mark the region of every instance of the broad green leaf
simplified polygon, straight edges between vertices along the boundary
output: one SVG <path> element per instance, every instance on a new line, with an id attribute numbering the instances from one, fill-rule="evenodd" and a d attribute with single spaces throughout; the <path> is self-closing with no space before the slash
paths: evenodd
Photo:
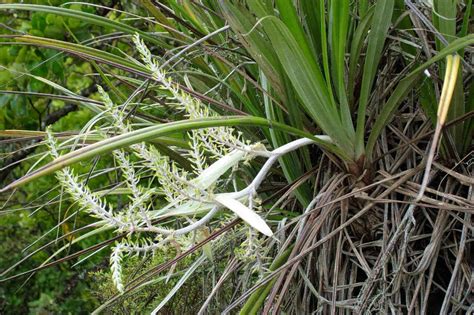
<path id="1" fill-rule="evenodd" d="M 261 0 L 246 0 L 246 3 L 248 7 L 250 12 L 256 16 L 259 20 L 264 18 L 268 16 L 274 16 L 274 10 L 273 5 L 270 6 L 265 4 L 270 2 L 269 1 Z"/>

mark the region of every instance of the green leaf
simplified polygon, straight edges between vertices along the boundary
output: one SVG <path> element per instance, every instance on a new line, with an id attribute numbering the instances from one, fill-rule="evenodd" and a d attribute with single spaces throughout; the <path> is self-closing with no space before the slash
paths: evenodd
<path id="1" fill-rule="evenodd" d="M 348 103 L 352 105 L 354 102 L 354 90 L 356 83 L 356 76 L 358 69 L 361 53 L 372 19 L 373 13 L 373 8 L 362 18 L 355 31 L 352 38 L 351 43 L 350 53 L 349 60 L 348 85 L 348 90 L 347 94 L 349 99 Z"/>
<path id="2" fill-rule="evenodd" d="M 322 6 L 324 9 L 324 3 L 321 1 L 298 1 L 298 10 L 305 18 L 301 20 L 304 25 L 305 30 L 309 37 L 312 44 L 313 50 L 315 56 L 321 56 L 322 54 L 321 42 L 322 32 L 320 19 L 320 15 L 319 13 Z"/>
<path id="3" fill-rule="evenodd" d="M 350 135 L 351 126 L 346 126 L 341 123 L 338 109 L 331 100 L 327 87 L 320 70 L 313 58 L 306 58 L 302 50 L 291 33 L 283 22 L 275 17 L 270 17 L 262 21 L 264 25 L 265 31 L 269 37 L 283 67 L 298 95 L 302 102 L 303 107 L 311 117 L 335 143 L 339 147 L 352 157 L 354 152 L 353 139 Z"/>
<path id="4" fill-rule="evenodd" d="M 258 28 L 255 28 L 255 20 L 251 15 L 249 11 L 242 7 L 231 4 L 230 1 L 220 0 L 219 3 L 224 16 L 234 31 L 238 34 L 240 41 L 245 47 L 261 68 L 271 83 L 273 88 L 281 95 L 284 95 L 284 90 L 279 72 L 281 67 L 275 54 L 270 44 L 266 38 L 262 36 Z"/>
<path id="5" fill-rule="evenodd" d="M 175 285 L 164 298 L 160 301 L 159 305 L 155 308 L 151 314 L 159 314 L 160 310 L 174 297 L 176 293 L 185 283 L 190 277 L 194 275 L 195 271 L 205 262 L 206 258 L 207 257 L 203 255 L 195 260 L 192 265 L 188 268 L 184 274 Z"/>
<path id="6" fill-rule="evenodd" d="M 351 133 L 354 133 L 352 120 L 346 90 L 345 74 L 346 46 L 350 16 L 349 9 L 349 0 L 335 0 L 329 2 L 330 6 L 329 13 L 329 22 L 328 26 L 329 32 L 329 39 L 332 64 L 332 82 L 335 87 L 340 106 L 341 119 L 344 126 L 352 128 Z"/>
<path id="7" fill-rule="evenodd" d="M 146 74 L 150 72 L 146 68 L 126 59 L 107 52 L 89 47 L 84 45 L 76 44 L 63 41 L 45 38 L 26 35 L 15 37 L 14 38 L 17 42 L 44 47 L 56 49 L 82 57 L 92 58 L 97 61 L 107 63 L 116 67 L 140 74 Z"/>
<path id="8" fill-rule="evenodd" d="M 257 314 L 264 302 L 274 284 L 277 280 L 275 277 L 273 280 L 258 289 L 249 297 L 247 301 L 244 305 L 239 313 L 241 315 L 253 314 Z M 273 261 L 269 269 L 270 272 L 274 271 L 284 264 L 288 259 L 294 247 L 295 246 L 291 245 Z"/>
<path id="9" fill-rule="evenodd" d="M 290 152 L 290 153 L 280 158 L 279 161 L 285 176 L 289 182 L 293 182 L 300 176 L 303 174 L 302 166 L 300 162 L 301 159 L 296 152 Z M 274 121 L 284 121 L 283 114 L 281 110 L 273 104 L 267 94 L 264 94 L 264 98 L 265 112 L 267 119 Z M 278 147 L 287 143 L 290 141 L 290 136 L 286 133 L 272 129 L 269 130 L 270 138 L 274 148 Z M 295 194 L 299 201 L 305 206 L 309 204 L 311 196 L 311 188 L 305 183 L 295 190 Z M 298 126 L 294 121 L 299 118 L 297 109 L 295 114 L 293 111 L 294 107 L 290 107 L 290 120 L 292 120 L 294 126 Z M 262 86 L 265 91 L 269 93 L 267 81 L 265 76 L 262 72 L 261 77 Z M 302 148 L 303 154 L 308 154 L 306 148 Z M 309 160 L 308 165 L 311 165 Z"/>
<path id="10" fill-rule="evenodd" d="M 357 120 L 356 131 L 356 157 L 357 159 L 364 154 L 365 120 L 367 106 L 371 93 L 372 87 L 378 67 L 384 45 L 391 22 L 394 6 L 394 0 L 388 0 L 384 1 L 379 1 L 375 4 L 374 15 L 372 19 L 372 24 L 369 36 L 368 37 L 368 46 L 364 65 L 363 76 L 360 94 Z"/>
<path id="11" fill-rule="evenodd" d="M 276 0 L 276 5 L 279 11 L 281 20 L 288 28 L 294 37 L 299 46 L 303 52 L 305 56 L 305 58 L 309 59 L 314 58 L 307 38 L 304 32 L 303 28 L 301 24 L 292 0 Z"/>

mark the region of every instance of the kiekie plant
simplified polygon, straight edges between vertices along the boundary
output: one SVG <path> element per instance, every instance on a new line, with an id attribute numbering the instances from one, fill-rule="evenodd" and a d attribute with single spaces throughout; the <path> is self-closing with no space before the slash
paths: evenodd
<path id="1" fill-rule="evenodd" d="M 416 160 L 407 162 L 408 170 L 400 168 L 409 153 L 391 143 L 405 138 L 399 130 L 387 133 L 387 127 L 410 92 L 419 87 L 429 97 L 438 86 L 417 84 L 434 64 L 474 44 L 474 37 L 464 31 L 465 16 L 460 38 L 453 38 L 423 63 L 416 58 L 418 41 L 412 31 L 402 1 L 329 1 L 302 1 L 295 4 L 288 0 L 267 1 L 259 0 L 206 2 L 204 7 L 188 1 L 166 1 L 169 6 L 145 0 L 141 3 L 155 19 L 155 24 L 167 35 L 159 37 L 121 22 L 63 8 L 14 4 L 0 5 L 0 9 L 32 10 L 71 17 L 115 29 L 131 36 L 141 59 L 110 53 L 83 45 L 26 35 L 13 37 L 20 43 L 56 49 L 118 68 L 136 76 L 132 78 L 110 71 L 110 76 L 97 67 L 99 74 L 117 103 L 99 86 L 100 106 L 83 97 L 78 101 L 98 113 L 81 134 L 59 143 L 52 131 L 47 131 L 46 142 L 54 160 L 6 186 L 3 191 L 17 188 L 40 177 L 54 172 L 61 185 L 79 207 L 97 219 L 87 237 L 110 229 L 122 236 L 111 249 L 110 262 L 114 285 L 122 295 L 144 286 L 149 278 L 168 266 L 164 265 L 124 284 L 121 269 L 124 256 L 135 254 L 151 254 L 175 243 L 181 244 L 185 255 L 204 247 L 203 255 L 189 270 L 168 297 L 155 308 L 155 314 L 206 258 L 212 262 L 213 248 L 227 245 L 224 237 L 215 246 L 209 241 L 237 224 L 220 210 L 229 209 L 253 229 L 269 237 L 261 250 L 267 254 L 273 250 L 276 260 L 260 271 L 261 280 L 225 309 L 229 311 L 249 297 L 241 313 L 257 313 L 266 302 L 263 312 L 278 311 L 287 298 L 284 293 L 293 288 L 296 298 L 288 297 L 293 312 L 344 309 L 348 311 L 399 310 L 401 302 L 381 297 L 398 281 L 414 282 L 401 271 L 416 221 L 413 205 L 403 210 L 403 215 L 394 215 L 401 209 L 395 201 L 390 211 L 378 205 L 396 193 L 407 196 L 401 202 L 426 203 L 425 208 L 440 205 L 436 197 L 447 195 L 430 188 L 435 198 L 425 198 L 424 194 L 431 178 L 431 166 L 453 93 L 458 109 L 463 106 L 462 78 L 449 60 L 437 117 L 431 119 L 438 125 L 426 163 L 419 167 Z M 122 179 L 120 184 L 100 193 L 92 192 L 69 166 L 111 151 Z M 298 202 L 291 210 L 277 209 L 282 200 L 260 191 L 267 178 L 277 173 L 277 161 Z M 167 107 L 169 117 L 178 121 L 156 124 L 138 111 L 149 91 Z M 472 124 L 468 121 L 455 130 L 456 156 L 463 156 L 470 146 L 469 139 L 458 135 L 472 135 Z M 380 252 L 376 259 L 361 255 L 355 243 L 363 244 L 363 237 L 383 243 L 381 247 L 365 245 Z M 104 200 L 115 191 L 131 199 L 118 211 Z M 411 299 L 403 309 L 413 311 L 424 279 L 423 274 L 408 295 Z M 440 250 L 438 233 L 430 242 L 431 248 L 416 259 L 425 262 Z M 196 245 L 196 236 L 219 223 L 226 225 Z M 128 97 L 112 83 L 110 77 L 137 89 Z M 62 151 L 76 141 L 98 141 L 62 155 Z M 35 77 L 72 98 L 78 96 L 45 78 Z M 453 275 L 441 309 L 446 310 L 451 300 Z M 415 199 L 407 192 L 419 178 L 422 182 Z M 166 50 L 154 57 L 144 41 Z M 432 226 L 437 232 L 448 220 L 444 216 Z M 422 310 L 428 307 L 429 288 L 420 302 Z M 467 197 L 456 196 L 457 205 L 470 205 Z M 391 55 L 394 50 L 403 51 L 403 57 L 392 61 Z M 263 126 L 261 134 L 252 134 L 247 127 Z M 451 120 L 461 118 L 469 109 L 463 109 L 458 116 L 451 114 Z M 378 285 L 381 270 L 389 281 Z M 463 180 L 452 188 L 464 193 Z M 389 257 L 396 246 L 400 251 L 400 257 Z M 356 226 L 365 215 L 368 221 L 365 227 Z M 392 40 L 394 30 L 399 29 L 399 42 Z M 419 11 L 413 11 L 412 21 L 418 23 Z M 374 236 L 371 230 L 381 227 L 384 232 Z M 398 287 L 393 289 L 398 300 L 403 293 Z M 181 50 L 169 58 L 166 53 L 176 48 Z M 90 130 L 101 121 L 108 121 L 95 131 Z M 264 207 L 266 198 L 274 205 L 269 209 Z M 308 150 L 309 145 L 317 145 L 321 151 Z M 272 221 L 280 221 L 279 228 L 269 226 Z M 118 295 L 101 307 L 98 312 L 117 299 Z M 145 96 L 132 106 L 139 93 Z M 392 149 L 396 156 L 383 158 Z M 326 270 L 334 260 L 335 271 Z M 362 287 L 355 280 L 365 276 Z M 388 77 L 396 68 L 402 73 Z M 225 111 L 241 115 L 222 116 Z M 457 298 L 453 308 L 462 307 Z M 344 245 L 351 254 L 343 254 Z M 206 311 L 209 299 L 200 311 Z M 416 179 L 403 187 L 412 176 Z M 304 269 L 302 258 L 307 257 Z M 247 234 L 245 227 L 239 234 Z M 291 282 L 298 275 L 299 281 Z"/>

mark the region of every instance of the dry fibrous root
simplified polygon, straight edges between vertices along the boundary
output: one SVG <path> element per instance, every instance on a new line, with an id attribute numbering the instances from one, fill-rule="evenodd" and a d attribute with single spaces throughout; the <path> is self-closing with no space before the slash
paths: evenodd
<path id="1" fill-rule="evenodd" d="M 265 312 L 275 312 L 290 305 L 300 305 L 300 309 L 289 309 L 293 313 L 302 313 L 317 309 L 320 314 L 335 312 L 367 314 L 373 312 L 398 313 L 467 312 L 472 304 L 472 263 L 470 259 L 472 216 L 474 209 L 472 186 L 438 169 L 425 195 L 418 204 L 413 216 L 415 223 L 410 220 L 403 222 L 412 201 L 421 186 L 416 183 L 422 175 L 423 167 L 416 167 L 393 175 L 379 171 L 372 187 L 365 187 L 351 191 L 347 175 L 337 175 L 322 183 L 319 192 L 297 225 L 291 223 L 285 228 L 298 231 L 292 233 L 295 243 L 286 268 L 280 270 L 265 307 Z M 369 216 L 377 214 L 378 225 L 372 225 L 372 230 L 360 229 L 360 221 L 371 222 Z M 398 229 L 402 223 L 404 228 L 400 234 Z M 371 189 L 370 194 L 360 194 Z"/>
<path id="2" fill-rule="evenodd" d="M 281 270 L 265 308 L 267 312 L 276 311 L 289 305 L 300 305 L 302 309 L 292 309 L 293 313 L 309 312 L 317 306 L 318 313 L 324 314 L 336 312 L 365 314 L 373 312 L 392 313 L 463 313 L 472 311 L 473 293 L 472 275 L 473 271 L 470 251 L 472 239 L 472 214 L 474 210 L 473 181 L 460 173 L 435 162 L 430 173 L 431 177 L 422 197 L 417 200 L 421 186 L 425 164 L 419 164 L 405 170 L 379 171 L 370 185 L 352 188 L 353 181 L 343 174 L 333 176 L 318 183 L 318 193 L 297 226 L 288 225 L 287 230 L 296 229 L 295 246 L 288 260 L 288 267 Z M 456 167 L 464 173 L 473 165 L 460 164 Z M 382 169 L 390 169 L 394 160 L 388 158 Z M 414 143 L 415 152 L 424 153 Z M 465 156 L 464 161 L 473 160 Z M 419 144 L 427 147 L 428 143 Z M 413 204 L 417 205 L 413 212 Z"/>

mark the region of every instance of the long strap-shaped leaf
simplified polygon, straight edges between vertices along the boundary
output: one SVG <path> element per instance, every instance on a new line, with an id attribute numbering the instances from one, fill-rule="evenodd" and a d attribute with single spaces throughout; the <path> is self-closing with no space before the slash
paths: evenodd
<path id="1" fill-rule="evenodd" d="M 78 56 L 92 59 L 100 62 L 104 62 L 113 66 L 129 71 L 140 74 L 148 74 L 149 70 L 144 67 L 124 58 L 111 53 L 79 44 L 76 44 L 58 40 L 27 35 L 14 37 L 17 42 L 22 43 L 56 49 L 70 53 Z"/>
<path id="2" fill-rule="evenodd" d="M 247 12 L 246 9 L 234 6 L 227 1 L 220 0 L 220 4 L 229 22 L 238 33 L 246 32 L 242 37 L 243 44 L 248 47 L 253 56 L 273 85 L 275 81 L 267 69 L 271 67 L 267 61 L 276 54 L 284 70 L 284 75 L 288 76 L 302 102 L 303 107 L 310 116 L 337 145 L 348 154 L 351 161 L 354 150 L 354 135 L 353 126 L 342 123 L 339 109 L 330 94 L 327 83 L 324 79 L 320 69 L 307 43 L 306 37 L 296 16 L 293 5 L 289 0 L 279 0 L 277 3 L 282 20 L 272 15 L 266 15 L 265 7 L 261 1 L 249 1 L 249 7 L 254 9 L 260 18 L 257 22 L 242 27 L 244 16 L 242 12 Z M 271 43 L 271 49 L 263 45 L 265 41 L 258 33 L 258 28 L 261 24 Z M 345 112 L 344 117 L 344 122 L 348 116 Z M 288 104 L 287 106 L 297 106 L 297 104 Z"/>
<path id="3" fill-rule="evenodd" d="M 68 153 L 35 171 L 15 181 L 0 190 L 0 192 L 15 188 L 32 181 L 37 178 L 50 174 L 62 168 L 86 159 L 137 143 L 153 139 L 165 135 L 196 129 L 223 126 L 261 126 L 279 129 L 295 135 L 313 140 L 317 144 L 318 144 L 343 158 L 348 158 L 345 153 L 333 145 L 298 129 L 262 118 L 250 116 L 223 116 L 221 117 L 179 121 L 148 127 L 107 139 Z"/>
<path id="4" fill-rule="evenodd" d="M 356 83 L 356 75 L 358 71 L 359 63 L 362 49 L 366 40 L 367 35 L 373 15 L 373 6 L 367 13 L 360 21 L 352 36 L 350 52 L 349 61 L 348 79 L 347 90 L 347 94 L 351 108 L 354 108 L 354 90 Z"/>
<path id="5" fill-rule="evenodd" d="M 346 90 L 345 75 L 346 44 L 350 18 L 349 9 L 350 7 L 349 0 L 334 0 L 329 2 L 330 7 L 329 10 L 329 39 L 332 63 L 331 62 L 332 70 L 333 83 L 336 89 L 340 109 L 341 119 L 349 135 L 353 135 L 355 131 L 351 116 Z"/>
<path id="6" fill-rule="evenodd" d="M 290 125 L 298 127 L 304 125 L 302 118 L 302 114 L 298 106 L 292 105 L 298 103 L 295 98 L 293 89 L 286 76 L 277 56 L 271 46 L 271 42 L 267 38 L 260 30 L 259 20 L 275 15 L 275 12 L 270 1 L 263 2 L 260 0 L 247 0 L 248 10 L 241 6 L 236 6 L 233 10 L 241 11 L 243 14 L 252 12 L 256 16 L 255 25 L 249 24 L 247 26 L 245 39 L 242 43 L 247 46 L 253 57 L 257 62 L 261 71 L 261 83 L 262 87 L 266 92 L 264 95 L 264 100 L 265 114 L 268 119 L 281 122 L 288 121 Z M 292 152 L 278 159 L 282 170 L 288 182 L 293 182 L 304 173 L 301 158 L 296 152 Z M 274 149 L 291 141 L 290 135 L 276 130 L 270 130 L 267 138 L 271 139 Z M 295 190 L 295 196 L 304 206 L 310 202 L 311 195 L 311 191 L 308 185 L 304 183 Z M 274 66 L 271 67 L 275 75 L 274 80 L 269 80 L 260 56 L 264 56 L 273 60 Z M 280 108 L 274 106 L 275 104 L 268 95 L 274 94 L 285 106 L 289 115 L 284 115 Z M 229 22 L 236 19 L 231 15 L 226 17 L 233 29 L 241 32 L 246 29 L 234 24 L 243 22 L 239 21 Z M 225 0 L 223 6 L 231 6 L 230 2 Z M 279 9 L 282 18 L 282 10 L 291 14 L 286 9 Z M 297 21 L 293 21 L 290 25 L 295 25 Z M 287 6 L 292 10 L 292 3 Z M 305 149 L 302 149 L 302 154 L 305 155 Z M 311 164 L 306 160 L 309 169 Z M 298 37 L 304 42 L 304 37 Z M 278 90 L 279 85 L 284 90 Z M 281 0 L 280 2 L 289 2 L 286 0 Z M 248 45 L 244 42 L 249 40 Z M 292 20 L 296 20 L 293 16 Z"/>
<path id="7" fill-rule="evenodd" d="M 256 61 L 271 83 L 273 88 L 281 95 L 285 93 L 281 77 L 279 72 L 281 67 L 275 54 L 268 40 L 265 38 L 255 30 L 254 19 L 247 10 L 237 5 L 233 5 L 230 1 L 224 0 L 220 0 L 219 3 L 220 7 L 225 18 L 234 31 L 239 35 L 240 41 L 252 57 Z"/>
<path id="8" fill-rule="evenodd" d="M 354 150 L 352 137 L 348 137 L 347 130 L 341 121 L 338 108 L 331 100 L 327 86 L 323 77 L 321 71 L 313 58 L 307 58 L 292 34 L 284 23 L 276 17 L 269 17 L 261 22 L 264 26 L 265 31 L 272 43 L 274 49 L 277 54 L 279 59 L 299 96 L 306 111 L 323 130 L 327 134 L 332 138 L 335 143 L 352 157 Z"/>
<path id="9" fill-rule="evenodd" d="M 277 280 L 277 278 L 273 278 L 271 281 L 263 285 L 252 294 L 244 305 L 238 315 L 245 315 L 258 314 L 258 312 L 262 306 L 270 291 L 274 284 Z M 287 260 L 293 249 L 294 245 L 292 245 L 281 253 L 272 263 L 269 269 L 269 272 L 272 272 L 283 265 Z"/>

